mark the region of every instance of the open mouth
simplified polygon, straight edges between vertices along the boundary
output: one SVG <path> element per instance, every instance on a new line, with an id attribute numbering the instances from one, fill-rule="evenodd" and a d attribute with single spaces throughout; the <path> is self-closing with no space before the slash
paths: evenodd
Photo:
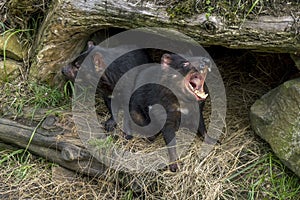
<path id="1" fill-rule="evenodd" d="M 186 78 L 186 86 L 189 92 L 195 96 L 197 100 L 205 100 L 207 97 L 209 95 L 204 92 L 204 82 L 206 77 L 206 73 L 195 72 L 191 74 Z"/>

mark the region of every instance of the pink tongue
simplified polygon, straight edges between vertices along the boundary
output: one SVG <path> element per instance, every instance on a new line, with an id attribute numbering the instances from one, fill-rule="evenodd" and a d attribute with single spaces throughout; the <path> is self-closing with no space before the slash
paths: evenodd
<path id="1" fill-rule="evenodd" d="M 192 85 L 195 86 L 194 89 L 198 89 L 198 88 L 201 84 L 200 79 L 196 78 L 192 79 L 189 81 L 194 84 Z"/>

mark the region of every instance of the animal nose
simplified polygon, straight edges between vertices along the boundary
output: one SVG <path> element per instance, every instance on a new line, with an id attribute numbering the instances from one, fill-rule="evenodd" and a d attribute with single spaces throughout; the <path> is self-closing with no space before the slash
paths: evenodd
<path id="1" fill-rule="evenodd" d="M 66 72 L 65 73 L 65 68 L 64 66 L 61 70 L 61 72 L 64 76 Z"/>
<path id="2" fill-rule="evenodd" d="M 209 58 L 204 58 L 206 57 L 202 58 L 203 63 L 202 64 L 201 66 L 200 64 L 200 68 L 205 69 L 203 68 L 207 68 L 210 73 L 211 69 L 211 64 L 212 64 Z"/>

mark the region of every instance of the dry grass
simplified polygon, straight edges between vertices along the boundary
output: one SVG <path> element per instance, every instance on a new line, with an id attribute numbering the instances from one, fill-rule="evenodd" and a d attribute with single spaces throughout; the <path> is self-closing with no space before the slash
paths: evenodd
<path id="1" fill-rule="evenodd" d="M 13 28 L 14 29 L 29 29 L 36 28 L 37 25 L 43 20 L 43 16 L 46 12 L 51 2 L 51 0 L 45 0 L 41 1 L 35 0 L 2 0 L 0 3 L 0 19 L 3 26 L 3 28 L 9 29 Z M 27 5 L 32 5 L 30 6 Z"/>
<path id="2" fill-rule="evenodd" d="M 180 172 L 174 173 L 167 170 L 154 171 L 142 174 L 118 172 L 110 169 L 100 177 L 92 179 L 84 176 L 76 175 L 73 179 L 63 182 L 54 180 L 52 170 L 54 166 L 41 159 L 33 158 L 31 154 L 26 161 L 20 159 L 20 156 L 8 156 L 12 153 L 1 152 L 0 167 L 0 199 L 23 199 L 27 198 L 34 199 L 179 199 L 204 199 L 208 200 L 219 199 L 270 199 L 274 196 L 269 193 L 276 194 L 269 185 L 273 186 L 272 177 L 268 174 L 270 170 L 269 160 L 270 150 L 267 144 L 259 139 L 251 129 L 248 116 L 250 106 L 263 94 L 280 83 L 292 72 L 289 68 L 292 64 L 288 57 L 281 55 L 255 54 L 247 51 L 223 53 L 221 48 L 219 53 L 211 53 L 220 69 L 226 89 L 228 107 L 226 121 L 226 128 L 220 144 L 215 147 L 204 160 L 198 158 L 201 141 L 197 140 L 191 145 L 190 150 L 181 156 Z M 162 139 L 158 137 L 158 140 L 151 144 L 141 139 L 134 139 L 128 142 L 121 139 L 115 142 L 132 151 L 148 152 L 154 149 L 165 147 Z M 288 170 L 276 165 L 274 173 L 289 177 L 293 177 Z M 296 199 L 300 192 L 298 188 L 289 188 L 288 193 L 295 192 L 295 196 L 286 199 Z M 208 102 L 205 109 L 205 118 L 209 117 L 210 106 Z M 210 49 L 214 52 L 218 50 Z"/>

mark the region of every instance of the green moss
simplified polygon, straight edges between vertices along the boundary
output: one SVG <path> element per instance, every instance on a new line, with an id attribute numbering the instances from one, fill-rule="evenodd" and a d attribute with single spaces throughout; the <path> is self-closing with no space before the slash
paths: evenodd
<path id="1" fill-rule="evenodd" d="M 167 11 L 171 19 L 182 19 L 190 17 L 197 14 L 205 14 L 207 18 L 214 14 L 224 18 L 230 23 L 239 23 L 243 22 L 247 18 L 252 18 L 262 14 L 268 13 L 270 15 L 277 16 L 281 16 L 287 13 L 286 10 L 290 10 L 292 12 L 296 12 L 299 8 L 299 4 L 291 2 L 287 0 L 272 2 L 267 1 L 251 0 L 231 0 L 227 1 L 223 0 L 182 0 L 184 1 L 176 0 L 171 0 L 161 4 L 168 6 Z"/>
<path id="2" fill-rule="evenodd" d="M 227 1 L 205 0 L 186 0 L 184 1 L 172 0 L 169 7 L 167 11 L 171 19 L 183 19 L 187 17 L 190 17 L 196 14 L 205 14 L 208 20 L 212 14 L 216 14 L 217 15 L 222 16 L 230 20 L 236 21 L 236 19 L 241 18 L 243 17 L 238 17 L 239 15 L 244 16 L 244 13 L 248 11 L 245 9 L 247 9 L 251 7 L 251 4 L 243 3 L 240 1 Z M 251 8 L 253 9 L 256 7 Z"/>
<path id="3" fill-rule="evenodd" d="M 299 85 L 300 88 L 300 78 L 298 79 L 296 79 L 288 81 L 283 84 L 285 88 L 290 88 L 292 86 Z"/>
<path id="4" fill-rule="evenodd" d="M 193 0 L 180 1 L 175 0 L 171 2 L 171 6 L 168 8 L 167 9 L 168 14 L 171 19 L 178 19 L 183 18 L 187 16 L 192 16 L 196 11 L 196 2 L 197 1 Z"/>

